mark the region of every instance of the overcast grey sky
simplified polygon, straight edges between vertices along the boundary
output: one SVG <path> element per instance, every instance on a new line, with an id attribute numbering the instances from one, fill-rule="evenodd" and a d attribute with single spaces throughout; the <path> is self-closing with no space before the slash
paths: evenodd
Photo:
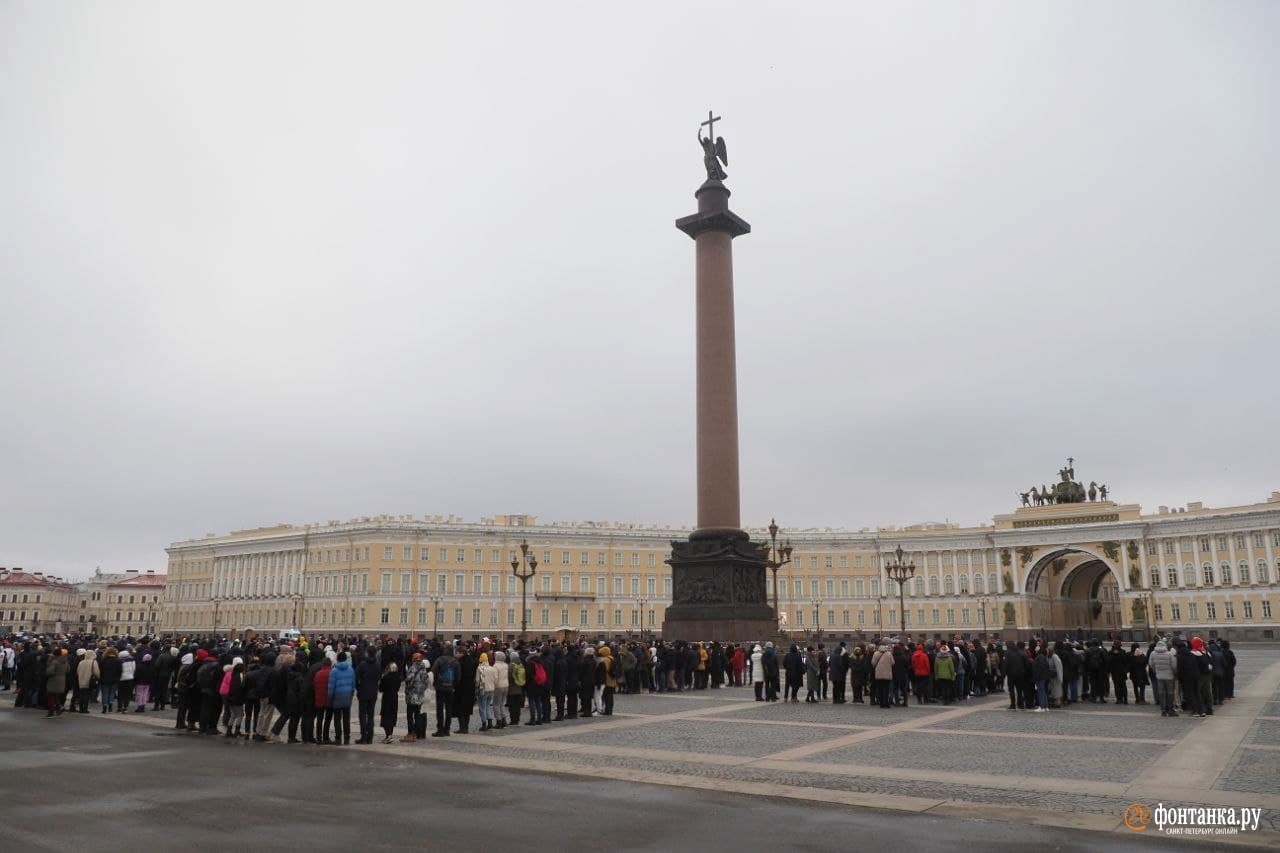
<path id="1" fill-rule="evenodd" d="M 723 117 L 734 208 L 755 227 L 735 245 L 744 523 L 860 527 L 946 519 L 972 525 L 1013 507 L 1016 491 L 1049 480 L 1070 454 L 1081 477 L 1108 482 L 1121 502 L 1230 505 L 1260 501 L 1280 485 L 1276 339 L 1280 321 L 1280 3 L 685 4 L 80 4 L 9 1 L 0 6 L 0 562 L 80 576 L 93 569 L 161 568 L 169 541 L 250 526 L 389 513 L 531 513 L 546 521 L 588 519 L 687 524 L 693 520 L 693 243 L 673 227 L 703 176 L 694 132 L 710 107 Z"/>

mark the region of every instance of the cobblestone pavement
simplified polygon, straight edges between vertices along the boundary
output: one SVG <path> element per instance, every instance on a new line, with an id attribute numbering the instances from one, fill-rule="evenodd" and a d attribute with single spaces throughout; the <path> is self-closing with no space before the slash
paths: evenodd
<path id="1" fill-rule="evenodd" d="M 614 715 L 482 733 L 474 716 L 470 734 L 411 745 L 361 747 L 367 753 L 386 750 L 408 761 L 438 759 L 585 775 L 746 792 L 742 786 L 757 785 L 777 795 L 858 804 L 864 800 L 880 809 L 911 802 L 910 811 L 954 804 L 953 815 L 973 809 L 995 819 L 1080 825 L 1087 815 L 1093 829 L 1119 824 L 1124 811 L 1138 796 L 1167 804 L 1262 806 L 1264 828 L 1280 833 L 1280 749 L 1280 722 L 1254 717 L 1280 706 L 1280 686 L 1273 695 L 1252 691 L 1207 720 L 1161 718 L 1157 706 L 1083 705 L 1042 714 L 1006 711 L 1006 695 L 972 699 L 949 706 L 934 705 L 885 710 L 868 705 L 756 703 L 750 688 L 727 688 L 674 695 L 619 695 Z M 1163 766 L 1163 758 L 1231 725 L 1239 727 L 1205 790 L 1179 787 L 1176 773 L 1150 775 Z M 1273 648 L 1242 647 L 1236 651 L 1247 678 L 1236 682 L 1239 696 L 1277 659 Z M 169 728 L 172 718 L 150 714 L 79 718 Z M 308 750 L 325 748 L 235 745 L 246 750 Z M 1280 670 L 1271 669 L 1266 684 L 1275 684 Z"/>
<path id="2" fill-rule="evenodd" d="M 1074 706 L 1061 713 L 1012 712 L 1005 710 L 976 712 L 953 724 L 942 721 L 927 728 L 963 729 L 967 731 L 1005 733 L 1035 733 L 1089 737 L 1168 740 L 1180 737 L 1196 724 L 1194 718 L 1182 717 L 1171 719 L 1161 717 L 1157 714 L 1126 715 L 1094 713 L 1077 710 L 1080 706 Z"/>

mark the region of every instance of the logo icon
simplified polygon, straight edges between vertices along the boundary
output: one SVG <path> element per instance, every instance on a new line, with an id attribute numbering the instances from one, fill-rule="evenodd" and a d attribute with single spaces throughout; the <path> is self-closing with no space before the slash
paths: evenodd
<path id="1" fill-rule="evenodd" d="M 1140 803 L 1134 803 L 1125 810 L 1124 817 L 1124 822 L 1127 827 L 1136 831 L 1140 831 L 1145 829 L 1152 819 L 1152 811 L 1146 804 Z"/>

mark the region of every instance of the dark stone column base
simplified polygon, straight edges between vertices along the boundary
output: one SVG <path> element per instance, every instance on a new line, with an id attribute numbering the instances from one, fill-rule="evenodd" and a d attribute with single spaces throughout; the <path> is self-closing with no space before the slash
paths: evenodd
<path id="1" fill-rule="evenodd" d="M 767 554 L 763 547 L 752 543 L 742 530 L 716 528 L 695 531 L 688 541 L 672 541 L 672 556 L 667 562 L 672 566 L 673 602 L 666 610 L 663 627 L 663 640 L 746 642 L 762 640 L 776 635 L 778 628 L 775 614 L 768 602 L 765 564 Z"/>

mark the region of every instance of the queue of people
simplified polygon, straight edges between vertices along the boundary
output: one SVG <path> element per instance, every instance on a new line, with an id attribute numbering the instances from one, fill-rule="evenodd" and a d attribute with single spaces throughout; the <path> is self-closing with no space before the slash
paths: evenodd
<path id="1" fill-rule="evenodd" d="M 855 643 L 793 645 L 782 655 L 771 641 L 753 645 L 675 642 L 416 642 L 404 639 L 232 640 L 187 637 L 171 644 L 158 638 L 11 638 L 0 643 L 0 690 L 16 689 L 15 706 L 44 709 L 48 718 L 73 713 L 155 713 L 173 709 L 176 729 L 227 738 L 348 745 L 352 742 L 352 707 L 356 708 L 356 744 L 393 741 L 403 700 L 408 742 L 471 733 L 472 717 L 479 717 L 479 732 L 613 714 L 615 694 L 718 689 L 724 686 L 752 686 L 756 701 L 796 703 L 803 688 L 806 702 L 873 704 L 884 709 L 934 703 L 949 705 L 976 696 L 1007 692 L 1010 710 L 1044 712 L 1081 703 L 1160 704 L 1162 716 L 1211 716 L 1214 707 L 1233 698 L 1236 659 L 1227 640 L 1160 636 L 1148 644 L 1071 640 L 1018 642 L 887 638 Z"/>

